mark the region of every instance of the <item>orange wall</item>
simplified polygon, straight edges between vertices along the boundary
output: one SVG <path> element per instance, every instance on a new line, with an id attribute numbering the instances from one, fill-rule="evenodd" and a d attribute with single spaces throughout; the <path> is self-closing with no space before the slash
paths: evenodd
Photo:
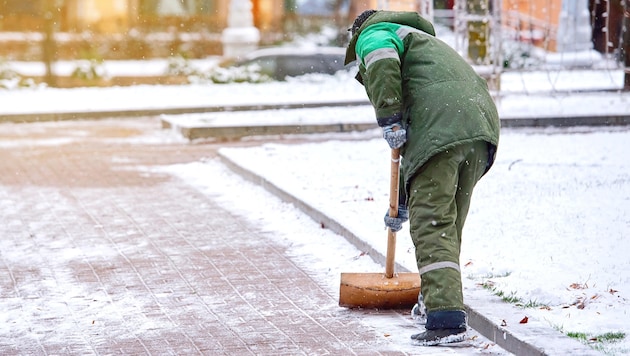
<path id="1" fill-rule="evenodd" d="M 251 0 L 253 8 L 252 9 L 256 28 L 257 27 L 262 31 L 276 31 L 281 29 L 281 22 L 283 18 L 284 6 L 283 0 Z"/>
<path id="2" fill-rule="evenodd" d="M 515 10 L 522 14 L 538 20 L 547 22 L 553 25 L 558 25 L 562 3 L 562 0 L 503 0 L 503 11 L 510 10 Z"/>
<path id="3" fill-rule="evenodd" d="M 503 0 L 502 8 L 503 16 L 503 25 L 515 31 L 519 32 L 522 40 L 531 41 L 538 46 L 540 46 L 552 51 L 556 49 L 556 37 L 562 4 L 562 0 Z"/>
<path id="4" fill-rule="evenodd" d="M 88 29 L 101 33 L 117 33 L 124 31 L 128 28 L 129 10 L 129 2 L 126 0 L 70 0 L 66 2 L 67 10 L 66 14 L 68 23 L 73 24 L 73 28 L 77 30 Z"/>

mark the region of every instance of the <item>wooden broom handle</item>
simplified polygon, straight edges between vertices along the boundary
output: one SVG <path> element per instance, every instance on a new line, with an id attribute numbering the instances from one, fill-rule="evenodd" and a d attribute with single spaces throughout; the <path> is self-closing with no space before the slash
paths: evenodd
<path id="1" fill-rule="evenodd" d="M 398 216 L 399 194 L 398 192 L 399 188 L 399 176 L 400 154 L 400 149 L 391 149 L 391 169 L 390 186 L 389 209 L 389 216 L 394 218 Z M 394 276 L 395 259 L 396 237 L 396 232 L 394 232 L 388 227 L 388 236 L 386 260 L 385 273 L 386 278 L 393 278 Z"/>

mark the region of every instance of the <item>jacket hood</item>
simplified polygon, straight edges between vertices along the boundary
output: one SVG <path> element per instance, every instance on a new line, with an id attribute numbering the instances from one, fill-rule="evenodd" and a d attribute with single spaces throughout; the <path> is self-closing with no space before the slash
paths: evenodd
<path id="1" fill-rule="evenodd" d="M 352 37 L 347 47 L 345 59 L 345 65 L 346 65 L 356 60 L 356 56 L 355 49 L 357 40 L 362 31 L 367 27 L 373 24 L 381 22 L 389 22 L 412 27 L 427 33 L 435 37 L 435 31 L 433 25 L 427 20 L 423 18 L 416 12 L 391 11 L 379 10 L 368 18 L 359 29 Z"/>

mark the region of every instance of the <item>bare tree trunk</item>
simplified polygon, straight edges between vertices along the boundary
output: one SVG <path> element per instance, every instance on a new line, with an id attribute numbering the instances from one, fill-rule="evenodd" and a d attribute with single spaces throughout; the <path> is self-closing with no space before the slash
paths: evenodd
<path id="1" fill-rule="evenodd" d="M 42 57 L 46 70 L 45 80 L 48 85 L 52 87 L 56 86 L 56 79 L 52 70 L 52 65 L 55 59 L 55 55 L 56 47 L 54 38 L 55 10 L 55 0 L 45 0 L 43 12 L 44 24 L 44 38 L 42 42 Z"/>
<path id="2" fill-rule="evenodd" d="M 342 16 L 341 10 L 344 0 L 333 0 L 331 3 L 333 8 L 334 16 L 334 22 L 336 29 L 337 27 L 337 32 L 336 45 L 343 46 L 347 41 L 347 31 L 344 31 L 349 27 L 345 22 L 345 18 L 346 17 Z"/>
<path id="3" fill-rule="evenodd" d="M 622 58 L 624 62 L 624 84 L 623 91 L 630 91 L 630 0 L 624 0 L 624 4 L 623 9 L 624 12 L 622 30 L 622 39 L 621 52 Z"/>

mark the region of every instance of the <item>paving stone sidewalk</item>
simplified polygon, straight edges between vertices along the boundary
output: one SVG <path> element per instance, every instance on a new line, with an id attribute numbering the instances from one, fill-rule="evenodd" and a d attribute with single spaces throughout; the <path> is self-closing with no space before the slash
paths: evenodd
<path id="1" fill-rule="evenodd" d="M 190 162 L 213 156 L 216 148 L 210 144 L 196 145 L 164 138 L 157 119 L 136 119 L 24 124 L 3 124 L 0 133 L 0 314 L 0 355 L 124 354 L 129 355 L 298 355 L 386 355 L 409 354 L 376 330 L 361 322 L 365 314 L 333 308 L 337 300 L 285 255 L 284 247 L 265 238 L 261 232 L 195 189 L 167 175 L 136 168 Z M 414 354 L 472 354 L 469 350 L 415 348 Z M 382 311 L 382 315 L 408 323 L 405 311 Z"/>

